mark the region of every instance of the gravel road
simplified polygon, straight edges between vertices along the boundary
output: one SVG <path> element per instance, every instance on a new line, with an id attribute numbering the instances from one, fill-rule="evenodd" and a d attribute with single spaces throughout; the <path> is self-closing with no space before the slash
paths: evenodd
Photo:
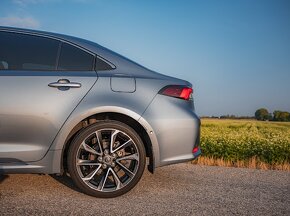
<path id="1" fill-rule="evenodd" d="M 99 199 L 88 196 L 78 192 L 68 178 L 53 177 L 46 175 L 12 175 L 0 177 L 0 215 L 103 215 L 224 215 L 290 215 L 290 172 L 280 171 L 267 171 L 248 169 L 201 166 L 187 163 L 165 167 L 157 169 L 155 175 L 145 172 L 141 181 L 134 189 L 124 196 L 112 199 Z"/>

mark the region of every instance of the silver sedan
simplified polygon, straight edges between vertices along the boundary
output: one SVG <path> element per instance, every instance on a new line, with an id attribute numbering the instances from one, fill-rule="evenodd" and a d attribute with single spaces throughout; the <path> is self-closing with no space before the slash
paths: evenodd
<path id="1" fill-rule="evenodd" d="M 24 173 L 69 174 L 73 181 L 84 193 L 97 197 L 109 198 L 119 196 L 127 192 L 135 186 L 140 179 L 147 163 L 149 171 L 153 173 L 155 168 L 171 164 L 179 163 L 197 158 L 201 152 L 199 146 L 200 121 L 194 110 L 192 85 L 186 81 L 156 73 L 124 57 L 93 42 L 78 38 L 54 33 L 6 27 L 0 27 L 0 174 Z"/>

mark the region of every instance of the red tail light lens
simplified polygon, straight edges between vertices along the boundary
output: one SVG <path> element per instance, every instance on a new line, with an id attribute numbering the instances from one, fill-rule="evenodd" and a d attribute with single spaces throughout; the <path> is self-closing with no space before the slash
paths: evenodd
<path id="1" fill-rule="evenodd" d="M 159 94 L 160 94 L 168 96 L 182 99 L 186 100 L 190 100 L 192 97 L 193 89 L 191 88 L 186 86 L 170 85 L 171 86 L 167 86 L 160 90 Z"/>
<path id="2" fill-rule="evenodd" d="M 192 152 L 194 155 L 197 151 L 198 153 L 199 147 L 194 147 L 192 151 Z"/>

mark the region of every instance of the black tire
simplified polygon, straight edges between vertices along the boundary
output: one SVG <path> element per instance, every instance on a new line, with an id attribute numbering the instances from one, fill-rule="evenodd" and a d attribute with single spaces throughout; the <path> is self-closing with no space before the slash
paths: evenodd
<path id="1" fill-rule="evenodd" d="M 67 161 L 69 173 L 75 185 L 83 192 L 94 197 L 105 198 L 113 198 L 124 194 L 131 190 L 139 181 L 144 171 L 146 160 L 146 154 L 143 142 L 137 133 L 129 126 L 121 122 L 110 120 L 106 121 L 101 121 L 91 125 L 81 130 L 74 138 L 69 148 Z M 108 144 L 108 133 L 112 129 L 109 142 L 110 146 L 105 148 Z M 91 162 L 96 165 L 85 165 Z M 91 148 L 97 152 L 97 154 L 93 152 L 93 154 Z M 110 142 L 112 138 L 115 142 Z M 125 147 L 121 148 L 124 144 Z M 87 163 L 84 161 L 90 161 Z M 96 174 L 91 174 L 96 172 Z"/>

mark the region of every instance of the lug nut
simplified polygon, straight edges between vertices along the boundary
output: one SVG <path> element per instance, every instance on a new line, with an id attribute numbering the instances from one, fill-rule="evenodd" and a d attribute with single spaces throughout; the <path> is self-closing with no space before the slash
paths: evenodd
<path id="1" fill-rule="evenodd" d="M 103 158 L 102 157 L 98 157 L 98 161 L 101 162 L 103 161 Z"/>
<path id="2" fill-rule="evenodd" d="M 110 152 L 106 149 L 104 152 L 105 155 L 108 155 L 109 153 Z"/>
<path id="3" fill-rule="evenodd" d="M 102 166 L 103 169 L 106 169 L 107 167 L 106 163 L 105 165 L 104 163 Z"/>
<path id="4" fill-rule="evenodd" d="M 112 167 L 115 167 L 116 165 L 113 161 L 111 164 Z"/>
<path id="5" fill-rule="evenodd" d="M 117 154 L 113 153 L 112 156 L 114 158 L 118 157 L 117 156 Z"/>

